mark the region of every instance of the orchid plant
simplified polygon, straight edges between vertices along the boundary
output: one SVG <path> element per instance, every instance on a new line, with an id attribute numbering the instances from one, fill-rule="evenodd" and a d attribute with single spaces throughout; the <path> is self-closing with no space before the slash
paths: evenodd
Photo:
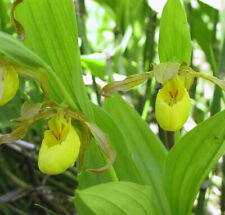
<path id="1" fill-rule="evenodd" d="M 151 215 L 193 215 L 193 205 L 202 183 L 225 151 L 225 112 L 223 111 L 204 121 L 182 137 L 177 138 L 172 149 L 168 150 L 159 138 L 150 130 L 149 126 L 131 106 L 116 92 L 121 91 L 127 91 L 149 79 L 154 78 L 161 86 L 155 101 L 155 114 L 157 122 L 163 130 L 171 132 L 179 132 L 190 115 L 191 103 L 189 92 L 195 78 L 199 77 L 207 80 L 225 90 L 225 82 L 217 77 L 207 75 L 193 70 L 190 65 L 192 46 L 188 24 L 184 8 L 179 0 L 168 0 L 164 8 L 161 20 L 158 52 L 160 64 L 152 64 L 154 70 L 129 76 L 121 81 L 110 82 L 100 90 L 104 98 L 103 107 L 93 104 L 90 100 L 83 82 L 81 65 L 87 64 L 87 58 L 81 58 L 78 42 L 78 34 L 77 21 L 73 0 L 16 0 L 11 9 L 11 19 L 20 40 L 4 32 L 0 32 L 0 106 L 6 105 L 14 96 L 19 87 L 19 76 L 30 79 L 38 82 L 44 96 L 44 100 L 38 103 L 26 102 L 21 106 L 21 116 L 13 120 L 17 124 L 11 133 L 0 136 L 0 144 L 13 143 L 18 140 L 24 138 L 30 126 L 40 119 L 45 119 L 46 128 L 40 148 L 37 162 L 40 170 L 43 174 L 54 175 L 61 174 L 76 163 L 79 183 L 74 195 L 75 207 L 80 215 Z M 120 45 L 113 54 L 122 52 L 124 41 Z"/>

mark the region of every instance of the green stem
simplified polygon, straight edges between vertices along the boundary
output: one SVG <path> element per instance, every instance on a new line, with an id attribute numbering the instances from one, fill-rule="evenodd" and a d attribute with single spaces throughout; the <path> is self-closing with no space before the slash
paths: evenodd
<path id="1" fill-rule="evenodd" d="M 146 120 L 148 115 L 148 110 L 150 106 L 150 100 L 146 100 L 146 102 L 145 102 L 141 117 L 142 117 L 143 120 Z"/>
<path id="2" fill-rule="evenodd" d="M 27 103 L 32 103 L 31 99 L 30 98 L 22 89 L 18 88 L 18 91 L 19 93 L 24 99 Z"/>
<path id="3" fill-rule="evenodd" d="M 149 15 L 149 19 L 148 23 L 146 27 L 146 41 L 143 54 L 143 71 L 146 72 L 147 72 L 152 69 L 151 66 L 151 61 L 152 63 L 155 55 L 155 42 L 154 37 L 155 39 L 155 34 L 157 23 L 157 17 L 156 13 L 152 10 L 150 8 Z M 148 79 L 146 86 L 145 94 L 143 99 L 141 99 L 140 104 L 140 112 L 143 113 L 144 111 L 144 109 L 147 104 L 146 104 L 150 98 L 151 90 L 151 79 Z"/>

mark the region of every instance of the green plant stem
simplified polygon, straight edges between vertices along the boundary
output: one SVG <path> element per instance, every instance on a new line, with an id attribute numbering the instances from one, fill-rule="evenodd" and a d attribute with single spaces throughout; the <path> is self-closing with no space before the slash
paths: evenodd
<path id="1" fill-rule="evenodd" d="M 24 99 L 27 103 L 31 103 L 31 99 L 30 98 L 22 89 L 18 88 L 18 91 L 19 93 Z"/>
<path id="2" fill-rule="evenodd" d="M 150 106 L 150 100 L 146 100 L 142 113 L 141 117 L 142 117 L 143 120 L 146 120 L 148 115 L 148 110 Z"/>
<path id="3" fill-rule="evenodd" d="M 155 46 L 154 48 L 155 42 L 155 32 L 157 24 L 157 17 L 156 13 L 152 10 L 150 8 L 149 15 L 149 20 L 146 29 L 146 41 L 143 54 L 143 71 L 146 72 L 147 72 L 152 69 L 151 66 L 151 61 L 152 63 L 155 55 Z M 148 79 L 146 84 L 146 88 L 144 97 L 140 102 L 140 112 L 143 113 L 147 102 L 148 102 L 150 96 L 151 90 L 151 79 Z"/>
<path id="4" fill-rule="evenodd" d="M 92 74 L 93 86 L 94 89 L 96 94 L 97 100 L 99 106 L 102 107 L 101 93 L 99 91 L 98 86 L 96 82 L 95 78 Z"/>

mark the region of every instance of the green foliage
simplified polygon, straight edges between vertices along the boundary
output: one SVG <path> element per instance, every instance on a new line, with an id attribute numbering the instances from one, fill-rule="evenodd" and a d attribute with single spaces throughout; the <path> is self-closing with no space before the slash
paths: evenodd
<path id="1" fill-rule="evenodd" d="M 8 120 L 19 117 L 21 111 L 23 120 L 31 123 L 33 117 L 39 114 L 47 119 L 43 112 L 53 110 L 48 106 L 41 106 L 45 97 L 61 104 L 54 106 L 53 114 L 62 107 L 73 120 L 72 125 L 76 127 L 82 144 L 81 153 L 77 166 L 72 167 L 59 176 L 44 176 L 37 168 L 37 152 L 41 144 L 44 132 L 47 128 L 46 121 L 40 121 L 32 127 L 25 138 L 28 142 L 18 142 L 14 144 L 6 144 L 0 147 L 0 214 L 41 214 L 44 210 L 58 214 L 75 214 L 78 210 L 79 215 L 123 214 L 144 215 L 194 215 L 194 202 L 202 183 L 211 171 L 210 181 L 215 175 L 222 178 L 222 184 L 225 185 L 224 168 L 221 175 L 219 160 L 225 150 L 225 111 L 219 112 L 224 106 L 224 96 L 221 89 L 215 88 L 212 101 L 203 97 L 203 87 L 212 87 L 204 82 L 197 82 L 191 90 L 194 105 L 199 109 L 194 109 L 188 123 L 204 121 L 190 131 L 185 128 L 175 133 L 175 144 L 170 151 L 165 146 L 172 143 L 171 134 L 161 130 L 156 122 L 154 102 L 159 88 L 159 83 L 164 84 L 176 74 L 204 78 L 224 88 L 224 82 L 208 75 L 212 71 L 218 79 L 224 72 L 224 57 L 225 49 L 223 24 L 221 31 L 218 27 L 224 13 L 200 1 L 196 3 L 198 7 L 193 7 L 190 1 L 168 0 L 161 16 L 150 7 L 151 3 L 143 0 L 84 0 L 75 1 L 76 11 L 72 0 L 24 0 L 15 7 L 15 18 L 23 26 L 26 38 L 23 42 L 15 38 L 15 32 L 9 22 L 10 3 L 5 0 L 0 0 L 0 64 L 9 64 L 14 66 L 20 75 L 20 88 L 14 99 L 5 106 L 0 108 L 0 134 L 10 132 L 16 124 Z M 199 65 L 191 58 L 192 50 L 203 50 L 205 60 L 202 56 Z M 201 70 L 201 64 L 210 63 L 209 71 L 194 72 L 191 68 L 183 68 L 183 62 L 195 66 L 194 70 Z M 93 79 L 88 81 L 93 84 L 85 87 L 82 79 L 84 74 L 88 74 Z M 103 98 L 103 95 L 109 96 L 117 90 L 126 91 L 122 96 L 118 94 Z M 99 84 L 103 85 L 99 79 L 107 82 L 116 81 L 100 89 Z M 221 192 L 223 201 L 225 194 L 225 188 L 216 185 Z M 115 74 L 130 76 L 121 81 Z M 127 91 L 139 84 L 143 84 L 128 93 Z M 77 211 L 75 211 L 71 196 L 75 196 L 74 200 Z M 221 202 L 221 214 L 225 212 L 224 206 Z M 213 180 L 209 184 L 210 189 L 215 186 Z M 155 65 L 158 55 L 161 64 Z M 32 108 L 24 108 L 24 101 Z M 108 168 L 114 160 L 116 151 L 116 159 L 112 166 Z M 216 171 L 212 172 L 217 163 L 218 167 Z M 23 134 L 28 127 L 22 127 Z M 96 137 L 90 143 L 91 135 Z M 43 209 L 31 206 L 36 204 Z M 84 167 L 80 173 L 79 165 Z M 36 81 L 27 81 L 26 77 Z M 199 204 L 206 204 L 203 199 Z M 212 117 L 206 120 L 209 116 L 209 110 Z M 157 36 L 160 29 L 159 42 Z M 189 88 L 191 84 L 186 79 Z M 100 143 L 98 148 L 96 140 Z"/>
<path id="2" fill-rule="evenodd" d="M 75 195 L 75 202 L 78 206 L 78 211 L 80 214 L 97 215 L 105 215 L 103 214 L 112 215 L 116 214 L 119 215 L 137 215 L 135 214 L 143 215 L 150 214 L 152 210 L 151 201 L 151 190 L 149 186 L 145 186 L 136 184 L 129 182 L 112 182 L 92 187 L 82 191 L 77 191 Z"/>
<path id="3" fill-rule="evenodd" d="M 225 127 L 223 122 L 225 117 L 225 111 L 224 111 L 214 116 L 198 125 L 198 126 L 180 139 L 180 140 L 173 148 L 169 153 L 166 162 L 164 177 L 164 184 L 169 201 L 171 206 L 172 214 L 176 215 L 181 214 L 189 214 L 193 206 L 193 202 L 200 187 L 202 182 L 224 152 L 225 148 L 225 144 L 224 140 L 225 136 Z"/>
<path id="4" fill-rule="evenodd" d="M 77 40 L 78 36 L 75 13 L 72 1 L 64 0 L 63 5 L 61 0 L 47 1 L 43 0 L 36 2 L 29 0 L 30 1 L 25 1 L 18 5 L 16 9 L 16 19 L 21 23 L 25 31 L 26 37 L 24 44 L 45 60 L 54 71 L 62 84 L 66 88 L 66 92 L 75 103 L 92 119 L 93 115 L 82 80 L 80 57 Z M 52 89 L 54 89 L 54 98 L 57 98 L 60 102 L 64 100 L 64 95 L 62 95 L 61 91 L 54 87 L 56 83 L 52 82 Z M 31 17 L 28 20 L 27 17 Z"/>
<path id="5" fill-rule="evenodd" d="M 180 0 L 168 0 L 163 10 L 160 26 L 159 49 L 159 54 L 160 62 L 176 62 L 180 63 L 185 62 L 190 65 L 191 51 L 191 40 L 187 20 L 185 12 L 181 4 Z"/>
<path id="6" fill-rule="evenodd" d="M 113 118 L 117 123 L 117 125 L 123 134 L 125 138 L 127 147 L 132 153 L 131 155 L 139 171 L 142 178 L 142 183 L 145 184 L 150 185 L 152 189 L 152 196 L 154 204 L 154 210 L 153 214 L 170 214 L 169 210 L 162 185 L 162 177 L 164 168 L 164 164 L 167 154 L 167 152 L 160 140 L 156 136 L 148 127 L 147 125 L 141 118 L 136 111 L 131 108 L 123 99 L 118 96 L 112 97 L 114 98 L 106 99 L 104 104 L 104 108 Z"/>

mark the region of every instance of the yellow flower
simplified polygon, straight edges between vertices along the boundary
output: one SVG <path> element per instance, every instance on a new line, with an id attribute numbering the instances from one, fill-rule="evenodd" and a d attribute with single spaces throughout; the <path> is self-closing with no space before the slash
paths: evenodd
<path id="1" fill-rule="evenodd" d="M 0 106 L 4 105 L 5 104 L 11 100 L 14 97 L 19 86 L 19 82 L 18 75 L 16 71 L 12 66 L 8 66 L 4 65 L 5 66 L 0 65 Z"/>
<path id="2" fill-rule="evenodd" d="M 41 172 L 52 175 L 59 174 L 63 172 L 68 168 L 73 165 L 77 158 L 79 153 L 80 145 L 80 140 L 78 135 L 75 129 L 71 124 L 71 118 L 65 116 L 63 112 L 58 112 L 48 123 L 49 129 L 45 132 L 43 141 L 40 149 L 38 161 L 38 165 Z"/>
<path id="3" fill-rule="evenodd" d="M 166 83 L 161 90 L 159 90 L 156 100 L 155 108 L 156 114 L 156 118 L 158 122 L 162 129 L 169 131 L 176 131 L 180 129 L 186 121 L 190 113 L 190 109 L 191 105 L 190 98 L 186 88 L 185 87 L 183 81 L 176 75 L 173 79 Z"/>

